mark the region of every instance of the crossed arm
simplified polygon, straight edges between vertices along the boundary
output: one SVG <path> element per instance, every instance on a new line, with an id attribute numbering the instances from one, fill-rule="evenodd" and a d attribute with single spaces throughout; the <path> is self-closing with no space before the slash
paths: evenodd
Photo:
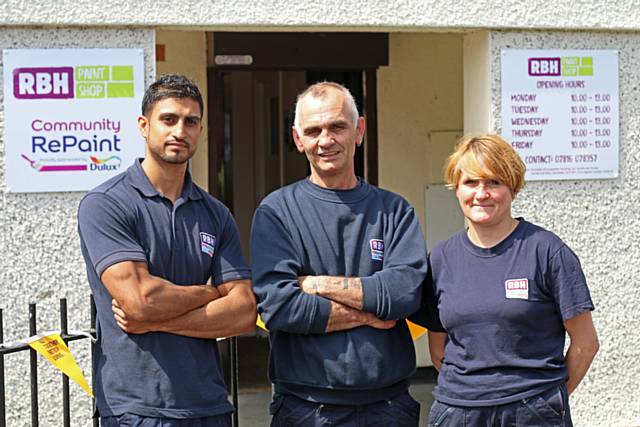
<path id="1" fill-rule="evenodd" d="M 427 271 L 424 243 L 417 221 L 411 209 L 402 212 L 396 226 L 396 235 L 406 238 L 388 239 L 383 268 L 366 277 L 316 276 L 298 276 L 304 269 L 300 254 L 300 246 L 294 239 L 278 210 L 265 203 L 255 211 L 251 235 L 252 268 L 255 292 L 260 300 L 259 308 L 263 319 L 271 331 L 280 331 L 299 334 L 315 334 L 346 330 L 365 325 L 381 329 L 392 329 L 398 320 L 407 317 L 418 309 L 421 297 L 421 284 Z"/>
<path id="2" fill-rule="evenodd" d="M 331 309 L 325 332 L 330 332 L 351 329 L 360 326 L 370 326 L 379 329 L 389 329 L 395 326 L 396 320 L 383 320 L 370 313 L 363 312 L 363 292 L 360 278 L 354 277 L 322 276 L 301 276 L 298 280 L 301 290 L 309 294 L 323 296 L 331 301 Z"/>
<path id="3" fill-rule="evenodd" d="M 143 262 L 125 261 L 113 265 L 106 269 L 102 275 L 102 280 L 113 298 L 112 307 L 116 323 L 127 333 L 140 334 L 153 331 L 170 333 L 197 338 L 215 338 L 235 335 L 252 330 L 255 326 L 256 315 L 255 300 L 249 280 L 239 280 L 226 282 L 216 287 L 204 285 L 179 286 L 149 273 L 147 265 Z"/>

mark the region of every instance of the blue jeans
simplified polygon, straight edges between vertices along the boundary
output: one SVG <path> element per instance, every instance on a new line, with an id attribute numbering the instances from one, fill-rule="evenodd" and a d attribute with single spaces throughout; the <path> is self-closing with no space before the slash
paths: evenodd
<path id="1" fill-rule="evenodd" d="M 328 405 L 309 402 L 290 395 L 283 395 L 276 393 L 269 409 L 272 416 L 271 427 L 317 427 L 330 426 L 353 427 L 418 427 L 420 404 L 411 397 L 407 391 L 391 399 L 364 405 Z"/>
<path id="2" fill-rule="evenodd" d="M 113 416 L 101 417 L 100 422 L 101 427 L 231 427 L 231 415 L 230 413 L 207 417 L 183 419 L 166 418 L 146 417 L 130 413 L 126 413 L 118 416 Z"/>
<path id="3" fill-rule="evenodd" d="M 428 427 L 538 427 L 572 427 L 568 401 L 568 394 L 564 383 L 540 394 L 514 402 L 502 405 L 483 407 L 462 407 L 449 405 L 435 400 L 431 408 L 428 421 Z"/>

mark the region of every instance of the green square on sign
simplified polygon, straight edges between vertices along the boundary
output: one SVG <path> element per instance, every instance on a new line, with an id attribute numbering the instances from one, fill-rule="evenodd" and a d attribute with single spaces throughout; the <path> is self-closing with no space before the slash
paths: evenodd
<path id="1" fill-rule="evenodd" d="M 580 57 L 563 57 L 562 60 L 562 65 L 565 66 L 576 66 L 580 64 Z"/>
<path id="2" fill-rule="evenodd" d="M 593 67 L 589 67 L 591 66 L 587 67 L 579 67 L 579 75 L 582 76 L 593 76 Z"/>
<path id="3" fill-rule="evenodd" d="M 111 81 L 130 81 L 134 80 L 133 66 L 112 66 L 112 72 Z"/>
<path id="4" fill-rule="evenodd" d="M 582 57 L 581 60 L 581 65 L 584 66 L 593 66 L 593 58 L 591 57 Z"/>
<path id="5" fill-rule="evenodd" d="M 577 76 L 578 74 L 578 68 L 573 66 L 567 67 L 568 66 L 563 66 L 562 69 L 562 75 L 565 76 Z"/>
<path id="6" fill-rule="evenodd" d="M 107 86 L 107 98 L 125 98 L 134 97 L 134 83 L 118 83 L 110 82 Z"/>

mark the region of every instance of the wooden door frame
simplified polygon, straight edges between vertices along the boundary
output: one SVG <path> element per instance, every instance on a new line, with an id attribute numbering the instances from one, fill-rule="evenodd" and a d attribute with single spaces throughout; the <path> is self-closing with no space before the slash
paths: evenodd
<path id="1" fill-rule="evenodd" d="M 378 182 L 378 132 L 377 109 L 377 67 L 388 64 L 388 34 L 384 33 L 228 33 L 223 32 L 214 34 L 214 62 L 216 57 L 250 57 L 253 61 L 249 64 L 216 65 L 207 68 L 208 96 L 209 148 L 208 152 L 209 170 L 208 176 L 209 192 L 217 198 L 221 193 L 218 177 L 224 154 L 224 88 L 223 73 L 230 71 L 268 70 L 279 71 L 289 70 L 314 71 L 342 70 L 347 71 L 361 70 L 363 77 L 364 104 L 362 113 L 366 121 L 366 128 L 364 160 L 365 179 L 375 186 Z M 318 55 L 318 51 L 328 53 Z"/>

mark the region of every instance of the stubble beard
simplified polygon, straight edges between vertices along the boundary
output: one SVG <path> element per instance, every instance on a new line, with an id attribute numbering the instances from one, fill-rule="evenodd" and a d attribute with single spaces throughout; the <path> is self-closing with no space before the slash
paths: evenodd
<path id="1" fill-rule="evenodd" d="M 189 161 L 193 155 L 189 150 L 191 144 L 185 144 L 187 147 L 184 154 L 182 152 L 174 153 L 168 153 L 165 148 L 167 144 L 166 142 L 163 146 L 161 151 L 150 147 L 150 152 L 156 161 L 160 161 L 169 164 L 183 164 Z"/>

